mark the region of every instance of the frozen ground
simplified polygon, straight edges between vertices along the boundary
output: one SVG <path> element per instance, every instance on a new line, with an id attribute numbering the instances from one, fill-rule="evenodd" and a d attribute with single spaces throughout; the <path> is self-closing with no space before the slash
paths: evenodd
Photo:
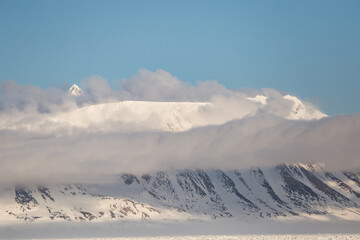
<path id="1" fill-rule="evenodd" d="M 360 234 L 310 234 L 306 235 L 211 235 L 189 236 L 174 236 L 152 237 L 138 237 L 116 238 L 91 238 L 75 239 L 78 240 L 137 240 L 220 240 L 218 239 L 225 240 L 265 240 L 269 239 L 274 240 L 299 240 L 297 239 L 306 240 L 335 240 L 356 239 L 360 239 Z M 55 240 L 60 240 L 59 238 Z"/>
<path id="2" fill-rule="evenodd" d="M 359 222 L 355 221 L 350 222 L 340 221 L 322 222 L 310 221 L 302 222 L 298 221 L 294 222 L 288 221 L 278 222 L 262 220 L 250 221 L 219 221 L 209 222 L 198 222 L 194 221 L 184 222 L 135 222 L 122 221 L 103 223 L 57 223 L 47 224 L 29 223 L 10 225 L 0 225 L 0 239 L 107 239 L 140 239 L 155 240 L 168 239 L 172 240 L 179 239 L 210 239 L 230 239 L 305 239 L 360 239 L 360 235 Z"/>

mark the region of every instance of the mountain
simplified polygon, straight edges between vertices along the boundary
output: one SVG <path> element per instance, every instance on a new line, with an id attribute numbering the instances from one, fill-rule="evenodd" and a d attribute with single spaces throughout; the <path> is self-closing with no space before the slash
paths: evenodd
<path id="1" fill-rule="evenodd" d="M 128 130 L 136 129 L 137 131 L 144 130 L 154 130 L 178 132 L 188 130 L 195 127 L 211 124 L 203 118 L 200 113 L 204 109 L 214 108 L 211 103 L 193 102 L 159 102 L 137 101 L 122 101 L 120 102 L 96 104 L 83 107 L 67 112 L 63 112 L 45 120 L 57 126 L 62 125 L 86 129 L 90 128 L 103 131 L 110 125 L 114 128 L 113 123 L 122 123 Z"/>
<path id="2" fill-rule="evenodd" d="M 0 194 L 0 221 L 9 222 L 87 221 L 99 222 L 117 220 L 172 220 L 176 221 L 197 220 L 207 221 L 215 219 L 263 218 L 268 219 L 308 219 L 325 220 L 334 218 L 360 221 L 360 172 L 329 172 L 316 165 L 292 164 L 284 164 L 269 168 L 254 168 L 243 170 L 222 171 L 218 169 L 210 170 L 178 170 L 160 171 L 145 175 L 120 174 L 117 182 L 102 184 L 81 184 L 38 186 L 33 185 L 10 187 L 2 187 Z"/>
<path id="3" fill-rule="evenodd" d="M 120 130 L 133 131 L 152 130 L 177 132 L 186 131 L 192 128 L 201 126 L 222 124 L 229 121 L 264 113 L 275 115 L 284 119 L 299 120 L 313 120 L 328 117 L 310 104 L 303 102 L 294 96 L 288 95 L 283 95 L 279 101 L 282 104 L 280 108 L 276 103 L 275 107 L 268 103 L 272 100 L 263 95 L 257 95 L 254 97 L 248 97 L 241 100 L 257 106 L 238 108 L 236 109 L 210 102 L 164 102 L 142 101 L 125 101 L 101 103 L 88 105 L 62 112 L 49 116 L 44 116 L 31 128 L 36 130 L 38 125 L 42 131 L 44 126 L 56 129 L 60 126 L 72 127 L 83 129 L 91 129 L 94 131 L 107 131 L 109 126 L 113 127 L 118 126 Z M 77 97 L 81 96 L 84 92 L 75 84 L 69 89 L 69 93 Z M 28 128 L 28 124 L 24 127 Z"/>
<path id="4" fill-rule="evenodd" d="M 84 91 L 75 84 L 74 84 L 69 88 L 68 92 L 70 95 L 77 96 L 81 96 L 83 92 Z"/>
<path id="5" fill-rule="evenodd" d="M 292 120 L 303 119 L 305 120 L 320 119 L 324 117 L 327 117 L 327 115 L 315 109 L 308 109 L 305 105 L 301 100 L 294 96 L 288 95 L 284 95 L 283 98 L 291 102 L 291 106 L 292 105 L 290 114 L 288 115 L 288 119 L 294 119 Z"/>
<path id="6" fill-rule="evenodd" d="M 275 100 L 269 97 L 262 95 L 257 95 L 253 97 L 238 96 L 238 98 L 231 99 L 221 96 L 210 102 L 165 102 L 143 101 L 119 101 L 111 99 L 112 102 L 97 102 L 97 100 L 87 102 L 91 96 L 87 94 L 74 83 L 68 91 L 72 101 L 77 98 L 79 105 L 74 103 L 60 108 L 56 107 L 53 113 L 48 109 L 39 113 L 11 115 L 0 119 L 0 130 L 14 130 L 19 129 L 34 132 L 55 132 L 61 129 L 68 129 L 70 133 L 73 129 L 84 130 L 87 132 L 104 132 L 123 131 L 127 132 L 152 131 L 183 132 L 198 127 L 210 125 L 220 125 L 233 120 L 257 116 L 265 114 L 272 115 L 285 119 L 296 120 L 315 120 L 323 118 L 327 116 L 309 103 L 303 102 L 294 96 L 289 95 L 279 96 Z M 43 108 L 39 105 L 38 109 Z"/>
<path id="7" fill-rule="evenodd" d="M 352 171 L 342 172 L 329 172 L 316 165 L 284 164 L 269 168 L 260 167 L 239 170 L 203 169 L 183 169 L 151 172 L 147 174 L 135 175 L 119 169 L 119 176 L 116 182 L 100 184 L 31 184 L 0 186 L 0 222 L 97 221 L 129 220 L 133 221 L 146 220 L 169 220 L 176 221 L 250 218 L 283 219 L 315 219 L 326 220 L 332 218 L 352 220 L 360 220 L 360 173 Z M 160 131 L 181 132 L 200 126 L 225 123 L 229 121 L 264 114 L 274 115 L 278 118 L 294 120 L 311 120 L 326 117 L 323 113 L 295 97 L 290 95 L 280 96 L 281 100 L 274 105 L 271 98 L 261 95 L 244 99 L 236 99 L 236 106 L 243 106 L 235 109 L 232 104 L 227 112 L 223 99 L 211 102 L 166 102 L 126 101 L 86 105 L 52 113 L 47 112 L 31 116 L 29 121 L 16 119 L 13 127 L 11 121 L 4 121 L 5 126 L 0 129 L 25 129 L 29 133 L 38 131 L 43 132 L 55 132 L 61 129 L 83 128 L 86 133 L 93 132 Z M 69 90 L 69 94 L 81 98 L 82 90 L 74 84 Z M 62 134 L 68 133 L 59 131 L 60 147 L 56 154 L 64 154 Z M 46 135 L 35 139 L 48 139 Z M 174 137 L 178 134 L 168 134 Z M 55 156 L 53 153 L 45 156 Z M 161 142 L 165 139 L 160 136 Z"/>

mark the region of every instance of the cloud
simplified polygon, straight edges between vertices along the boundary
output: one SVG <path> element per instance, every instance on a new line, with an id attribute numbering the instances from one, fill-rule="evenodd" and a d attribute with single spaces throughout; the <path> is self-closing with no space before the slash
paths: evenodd
<path id="1" fill-rule="evenodd" d="M 79 97 L 70 96 L 67 92 L 57 89 L 44 90 L 31 86 L 21 86 L 12 81 L 2 82 L 0 88 L 0 182 L 48 181 L 61 182 L 91 182 L 108 181 L 118 174 L 124 172 L 142 173 L 171 168 L 237 169 L 258 166 L 270 166 L 282 163 L 323 163 L 330 169 L 348 169 L 359 168 L 360 115 L 349 115 L 320 118 L 324 116 L 313 104 L 306 102 L 272 89 L 254 90 L 230 90 L 214 81 L 199 82 L 195 85 L 183 82 L 163 70 L 153 72 L 142 70 L 131 78 L 124 81 L 120 90 L 112 90 L 105 79 L 95 76 L 84 81 L 82 85 L 85 94 Z M 125 100 L 158 101 L 158 103 L 140 102 L 118 102 Z"/>
<path id="2" fill-rule="evenodd" d="M 45 91 L 38 87 L 32 86 L 22 86 L 18 84 L 14 81 L 6 81 L 0 82 L 0 112 L 3 113 L 20 112 L 29 113 L 34 112 L 43 113 L 54 112 L 52 111 L 63 109 L 67 107 L 67 100 L 66 95 L 60 89 L 52 88 Z"/>
<path id="3" fill-rule="evenodd" d="M 152 72 L 148 70 L 142 69 L 131 78 L 123 81 L 122 88 L 125 91 L 132 97 L 137 100 L 158 101 L 198 101 L 205 102 L 209 101 L 212 96 L 217 95 L 234 94 L 229 90 L 219 84 L 214 80 L 204 81 L 205 82 L 198 81 L 195 86 L 181 81 L 164 70 L 159 70 Z"/>
<path id="4" fill-rule="evenodd" d="M 282 163 L 312 163 L 320 162 L 332 169 L 351 169 L 359 167 L 358 157 L 360 153 L 358 146 L 360 139 L 360 115 L 332 117 L 315 122 L 286 120 L 275 116 L 267 115 L 237 120 L 221 125 L 209 126 L 178 133 L 164 132 L 142 132 L 132 133 L 114 132 L 85 134 L 81 133 L 58 137 L 50 135 L 32 134 L 21 132 L 1 132 L 2 143 L 0 148 L 1 156 L 1 181 L 11 180 L 36 181 L 72 181 L 89 182 L 107 179 L 121 172 L 145 173 L 151 171 L 174 168 L 198 168 L 209 169 L 213 168 L 232 169 L 238 169 L 259 166 L 270 166 Z"/>
<path id="5" fill-rule="evenodd" d="M 168 72 L 161 70 L 154 72 L 146 70 L 140 70 L 138 74 L 124 81 L 120 90 L 113 90 L 105 79 L 99 76 L 93 76 L 87 79 L 82 83 L 83 95 L 79 96 L 70 96 L 68 92 L 57 89 L 44 90 L 31 86 L 21 86 L 11 81 L 3 82 L 0 88 L 0 98 L 2 105 L 0 109 L 0 129 L 17 129 L 49 131 L 66 128 L 70 132 L 79 128 L 88 132 L 128 130 L 128 131 L 163 130 L 165 126 L 170 126 L 174 131 L 187 130 L 195 126 L 202 126 L 212 124 L 221 124 L 235 119 L 269 113 L 285 118 L 305 119 L 320 118 L 324 116 L 319 110 L 310 103 L 301 101 L 295 97 L 286 100 L 283 94 L 273 89 L 253 90 L 230 90 L 213 80 L 209 81 L 199 82 L 194 85 L 182 82 Z M 182 105 L 178 104 L 150 104 L 124 103 L 124 100 L 167 102 L 199 102 L 198 108 L 193 104 Z M 266 100 L 266 104 L 252 100 L 259 96 Z M 204 101 L 207 105 L 203 106 Z"/>

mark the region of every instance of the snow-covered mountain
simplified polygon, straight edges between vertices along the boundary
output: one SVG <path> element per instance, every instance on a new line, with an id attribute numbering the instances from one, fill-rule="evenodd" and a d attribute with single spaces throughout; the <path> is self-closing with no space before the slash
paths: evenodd
<path id="1" fill-rule="evenodd" d="M 251 97 L 245 95 L 215 96 L 207 102 L 172 102 L 136 101 L 132 100 L 120 101 L 116 98 L 112 99 L 89 100 L 92 96 L 74 84 L 68 91 L 67 97 L 63 101 L 63 105 L 41 111 L 23 113 L 16 111 L 9 115 L 5 115 L 0 118 L 0 130 L 15 130 L 19 129 L 28 131 L 53 132 L 61 129 L 65 130 L 79 129 L 87 132 L 140 131 L 164 131 L 177 132 L 186 131 L 198 127 L 210 125 L 219 125 L 234 120 L 266 114 L 273 115 L 284 119 L 297 120 L 317 120 L 327 116 L 310 103 L 302 101 L 295 96 L 287 95 L 278 95 L 274 98 L 263 95 L 258 95 Z M 38 110 L 44 108 L 40 105 L 34 108 Z"/>
<path id="2" fill-rule="evenodd" d="M 159 171 L 140 175 L 135 175 L 119 169 L 119 177 L 117 182 L 102 184 L 56 184 L 0 186 L 0 222 L 90 221 L 135 220 L 172 220 L 176 221 L 225 219 L 232 218 L 302 218 L 324 220 L 335 218 L 354 220 L 360 220 L 360 172 L 328 172 L 316 165 L 284 164 L 271 168 L 257 168 L 225 171 L 218 169 L 190 169 Z M 209 102 L 170 102 L 124 101 L 77 105 L 73 102 L 70 107 L 54 111 L 11 116 L 11 120 L 7 119 L 0 121 L 0 130 L 20 130 L 28 133 L 32 131 L 49 132 L 60 132 L 59 137 L 68 133 L 60 130 L 83 129 L 85 133 L 101 132 L 146 131 L 162 131 L 179 132 L 202 126 L 221 124 L 234 120 L 266 114 L 275 115 L 276 119 L 303 120 L 320 119 L 327 116 L 311 105 L 291 95 L 280 95 L 275 104 L 270 103 L 273 99 L 264 95 L 257 95 L 228 99 L 222 96 Z M 71 100 L 83 98 L 85 93 L 74 84 L 69 90 Z M 65 148 L 61 148 L 54 154 L 47 154 L 45 158 L 63 153 Z M 73 131 L 81 136 L 83 131 Z"/>
<path id="3" fill-rule="evenodd" d="M 80 88 L 75 84 L 74 84 L 69 88 L 68 92 L 70 95 L 77 96 L 81 96 L 83 94 L 83 90 Z"/>
<path id="4" fill-rule="evenodd" d="M 230 118 L 223 118 L 211 119 L 203 116 L 207 112 L 213 111 L 216 106 L 210 102 L 163 102 L 141 101 L 120 101 L 122 102 L 107 103 L 92 105 L 61 114 L 52 119 L 54 121 L 70 124 L 76 127 L 86 127 L 103 123 L 108 121 L 129 123 L 141 125 L 150 121 L 152 122 L 153 129 L 178 132 L 187 130 L 194 127 L 212 124 L 221 124 L 230 120 L 252 115 L 251 111 L 247 109 L 237 111 L 237 115 L 230 116 Z M 304 103 L 295 96 L 287 95 L 283 95 L 283 100 L 288 106 L 289 111 L 284 114 L 277 113 L 272 110 L 267 110 L 268 113 L 278 115 L 287 119 L 298 120 L 302 119 L 307 120 L 319 119 L 328 116 L 312 106 Z M 245 99 L 258 104 L 261 111 L 267 107 L 268 101 L 268 97 L 263 95 L 257 95 L 254 97 L 248 97 Z M 75 83 L 68 91 L 71 95 L 80 96 L 84 93 Z"/>
<path id="5" fill-rule="evenodd" d="M 73 110 L 69 112 L 64 112 L 45 120 L 58 126 L 63 125 L 80 128 L 104 130 L 109 126 L 114 127 L 115 123 L 126 125 L 127 129 L 169 131 L 176 132 L 185 131 L 195 127 L 222 124 L 229 121 L 255 115 L 257 111 L 245 109 L 240 109 L 230 113 L 226 113 L 222 108 L 210 102 L 160 102 L 138 101 L 120 101 L 122 102 L 106 103 L 91 105 Z M 289 111 L 282 113 L 277 113 L 270 110 L 266 110 L 267 112 L 287 119 L 296 120 L 309 120 L 320 119 L 327 116 L 327 115 L 315 109 L 309 108 L 297 98 L 286 94 L 283 98 L 288 107 Z M 266 108 L 266 97 L 258 95 L 254 98 L 248 98 L 248 100 L 260 103 L 258 112 Z"/>
<path id="6" fill-rule="evenodd" d="M 174 220 L 179 221 L 192 220 L 233 219 L 241 218 L 308 219 L 325 220 L 334 218 L 350 220 L 360 220 L 360 172 L 328 172 L 316 165 L 305 165 L 301 164 L 289 165 L 284 164 L 271 168 L 253 168 L 245 170 L 238 170 L 224 171 L 218 169 L 214 170 L 181 170 L 161 171 L 143 175 L 121 174 L 117 182 L 105 184 L 30 186 L 2 187 L 0 194 L 0 221 L 6 222 L 82 221 L 143 220 Z"/>
<path id="7" fill-rule="evenodd" d="M 117 123 L 119 127 L 124 126 L 124 129 L 173 131 L 174 132 L 184 131 L 194 127 L 210 124 L 201 117 L 201 109 L 211 108 L 214 106 L 210 103 L 194 102 L 159 102 L 137 101 L 121 101 L 121 102 L 97 104 L 75 109 L 69 112 L 64 112 L 47 119 L 46 121 L 50 122 L 54 125 L 61 126 L 66 126 L 78 128 L 106 131 L 108 127 L 113 129 Z"/>

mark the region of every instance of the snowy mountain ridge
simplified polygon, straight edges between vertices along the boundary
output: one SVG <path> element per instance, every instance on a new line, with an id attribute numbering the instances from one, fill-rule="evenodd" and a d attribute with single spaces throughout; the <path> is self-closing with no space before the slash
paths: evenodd
<path id="1" fill-rule="evenodd" d="M 107 126 L 119 123 L 126 126 L 127 129 L 148 130 L 155 130 L 177 132 L 185 131 L 197 127 L 209 125 L 217 125 L 225 123 L 229 121 L 255 115 L 254 110 L 243 109 L 239 109 L 229 112 L 210 102 L 161 102 L 139 101 L 120 101 L 122 102 L 106 103 L 91 105 L 73 110 L 69 112 L 61 113 L 46 120 L 56 125 L 63 125 L 81 128 L 90 128 L 105 131 Z M 320 119 L 327 116 L 327 115 L 315 109 L 310 109 L 302 102 L 297 98 L 286 94 L 283 98 L 289 106 L 289 112 L 281 113 L 272 112 L 271 110 L 266 110 L 270 113 L 291 120 L 313 120 Z M 250 102 L 260 103 L 259 111 L 264 111 L 267 97 L 258 95 L 254 98 L 247 98 Z"/>
<path id="2" fill-rule="evenodd" d="M 272 168 L 253 168 L 245 170 L 238 170 L 224 171 L 218 169 L 210 170 L 182 170 L 160 171 L 139 176 L 131 174 L 121 174 L 117 182 L 105 184 L 73 184 L 67 185 L 2 187 L 0 194 L 0 222 L 86 221 L 98 221 L 129 220 L 133 221 L 146 220 L 152 221 L 163 220 L 185 221 L 192 220 L 210 221 L 214 219 L 265 218 L 278 220 L 285 219 L 310 219 L 324 221 L 334 218 L 360 221 L 360 172 L 326 172 L 320 166 L 299 164 L 291 165 L 284 164 Z"/>
<path id="3" fill-rule="evenodd" d="M 27 113 L 22 114 L 16 111 L 12 114 L 8 116 L 4 116 L 0 120 L 0 130 L 15 130 L 20 129 L 29 131 L 48 132 L 53 132 L 64 128 L 70 132 L 74 129 L 84 130 L 88 132 L 137 131 L 155 131 L 180 132 L 189 130 L 198 127 L 212 125 L 220 125 L 233 120 L 256 116 L 260 114 L 270 114 L 284 119 L 295 120 L 315 120 L 323 118 L 328 116 L 309 103 L 303 102 L 295 96 L 288 95 L 277 96 L 275 100 L 264 95 L 257 95 L 254 97 L 248 97 L 241 95 L 235 95 L 231 97 L 223 96 L 216 96 L 208 102 L 192 102 L 136 101 L 132 100 L 120 101 L 113 99 L 109 102 L 105 101 L 93 102 L 87 102 L 87 93 L 75 84 L 67 91 L 71 97 L 70 102 L 75 101 L 68 105 L 61 107 L 53 112 L 49 110 L 43 112 Z M 76 105 L 77 99 L 82 104 Z"/>
<path id="4" fill-rule="evenodd" d="M 69 88 L 68 92 L 70 95 L 77 96 L 81 96 L 83 94 L 83 90 L 80 88 L 75 84 L 74 84 Z"/>

